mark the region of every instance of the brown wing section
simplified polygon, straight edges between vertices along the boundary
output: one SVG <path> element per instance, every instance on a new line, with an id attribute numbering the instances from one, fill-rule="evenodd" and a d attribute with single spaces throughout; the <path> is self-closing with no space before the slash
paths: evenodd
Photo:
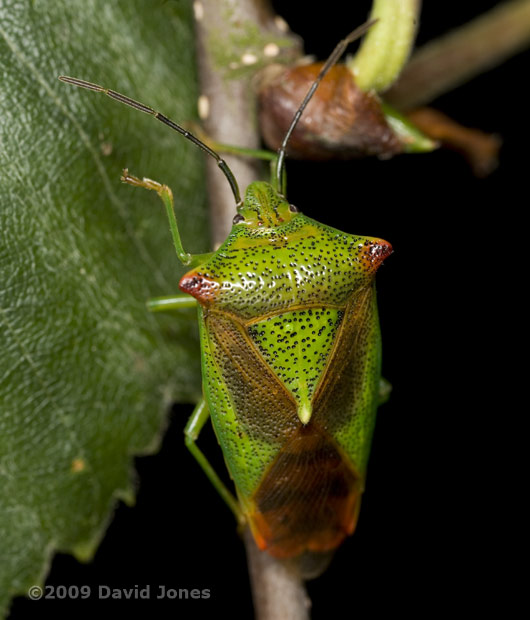
<path id="1" fill-rule="evenodd" d="M 237 420 L 243 430 L 251 437 L 273 443 L 281 443 L 296 430 L 298 423 L 296 404 L 294 400 L 256 350 L 243 326 L 235 322 L 232 318 L 221 313 L 211 313 L 208 318 L 208 327 L 214 361 L 221 372 L 237 416 Z"/>
<path id="2" fill-rule="evenodd" d="M 301 425 L 295 434 L 291 437 L 270 468 L 254 497 L 255 512 L 250 516 L 252 529 L 258 545 L 276 557 L 287 558 L 298 556 L 308 551 L 323 552 L 336 548 L 346 536 L 353 532 L 357 519 L 362 483 L 361 479 L 356 475 L 336 442 L 319 427 L 311 422 L 305 426 Z"/>

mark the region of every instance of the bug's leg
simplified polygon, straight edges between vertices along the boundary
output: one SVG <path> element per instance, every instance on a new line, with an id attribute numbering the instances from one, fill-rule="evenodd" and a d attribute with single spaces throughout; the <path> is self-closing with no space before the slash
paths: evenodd
<path id="1" fill-rule="evenodd" d="M 216 149 L 224 153 L 232 154 L 251 157 L 266 160 L 270 162 L 270 179 L 271 185 L 285 196 L 286 190 L 286 178 L 285 171 L 282 171 L 282 188 L 276 188 L 277 178 L 278 155 L 276 152 L 258 149 L 254 149 L 214 143 Z"/>
<path id="2" fill-rule="evenodd" d="M 177 311 L 188 308 L 196 308 L 198 302 L 188 294 L 176 294 L 171 296 L 166 296 L 149 299 L 146 303 L 148 310 L 152 312 Z"/>
<path id="3" fill-rule="evenodd" d="M 184 265 L 191 266 L 205 261 L 212 254 L 199 254 L 193 255 L 185 251 L 183 247 L 178 228 L 174 207 L 173 195 L 169 186 L 161 184 L 153 180 L 146 178 L 141 179 L 129 174 L 128 170 L 124 168 L 121 179 L 122 181 L 136 187 L 140 187 L 155 191 L 162 200 L 165 206 L 169 221 L 172 236 L 176 252 L 179 259 Z"/>
<path id="4" fill-rule="evenodd" d="M 185 444 L 207 476 L 214 487 L 234 514 L 239 525 L 244 524 L 245 519 L 238 502 L 234 496 L 221 480 L 203 453 L 199 448 L 196 443 L 201 430 L 208 419 L 210 414 L 206 401 L 203 397 L 196 407 L 188 421 L 184 431 L 185 437 Z"/>
<path id="5" fill-rule="evenodd" d="M 241 147 L 209 141 L 208 143 L 211 147 L 220 152 L 225 153 L 266 160 L 270 162 L 271 185 L 276 186 L 278 159 L 278 154 L 275 152 L 266 150 Z M 282 188 L 277 188 L 284 196 L 286 191 L 286 178 L 285 171 L 282 170 Z"/>
<path id="6" fill-rule="evenodd" d="M 278 156 L 276 152 L 262 149 L 255 149 L 220 143 L 209 140 L 208 144 L 213 146 L 220 152 L 227 154 L 231 154 L 254 158 L 275 162 Z"/>
<path id="7" fill-rule="evenodd" d="M 379 381 L 378 396 L 378 400 L 377 405 L 381 405 L 385 403 L 389 400 L 392 389 L 392 384 L 385 379 L 381 377 Z"/>
<path id="8" fill-rule="evenodd" d="M 216 149 L 224 153 L 232 154 L 266 160 L 270 162 L 271 185 L 275 186 L 276 182 L 278 159 L 278 155 L 276 152 L 258 149 L 253 149 L 216 143 L 211 143 L 214 144 Z M 282 188 L 279 189 L 285 196 L 286 184 L 285 174 L 282 174 Z"/>
<path id="9" fill-rule="evenodd" d="M 265 160 L 270 162 L 271 183 L 275 188 L 277 175 L 278 156 L 278 152 L 261 149 L 255 149 L 225 144 L 217 142 L 209 137 L 200 126 L 193 124 L 193 131 L 200 139 L 214 151 L 223 153 Z M 278 188 L 285 196 L 286 184 L 286 180 L 284 172 L 282 170 L 282 188 Z"/>
<path id="10" fill-rule="evenodd" d="M 206 145 L 212 150 L 216 152 L 221 152 L 227 154 L 231 154 L 254 158 L 271 161 L 276 161 L 278 156 L 276 152 L 263 149 L 256 149 L 220 143 L 211 138 L 199 124 L 195 123 L 190 123 L 189 125 L 195 135 Z"/>

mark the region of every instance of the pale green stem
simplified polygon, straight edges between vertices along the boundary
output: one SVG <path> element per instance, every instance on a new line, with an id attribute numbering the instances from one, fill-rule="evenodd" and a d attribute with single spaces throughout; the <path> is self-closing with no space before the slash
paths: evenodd
<path id="1" fill-rule="evenodd" d="M 395 85 L 384 98 L 400 110 L 404 110 L 428 103 L 438 96 L 455 88 L 479 74 L 493 67 L 518 52 L 530 46 L 530 0 L 512 0 L 500 4 L 488 12 L 454 31 L 429 43 L 416 52 Z M 524 81 L 524 75 L 519 77 Z"/>
<path id="2" fill-rule="evenodd" d="M 372 90 L 383 92 L 396 80 L 408 59 L 415 38 L 418 16 L 421 6 L 421 0 L 374 0 L 370 17 L 378 20 L 365 37 L 356 55 L 345 63 L 355 76 L 356 84 L 364 91 Z"/>

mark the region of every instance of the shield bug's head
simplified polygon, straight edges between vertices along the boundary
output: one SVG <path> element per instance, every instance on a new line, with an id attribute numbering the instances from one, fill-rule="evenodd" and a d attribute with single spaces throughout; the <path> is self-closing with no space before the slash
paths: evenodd
<path id="1" fill-rule="evenodd" d="M 259 181 L 252 183 L 248 186 L 243 204 L 238 208 L 238 212 L 233 221 L 234 225 L 242 224 L 255 228 L 272 228 L 289 222 L 298 214 L 298 210 L 295 206 L 290 204 L 283 196 L 268 183 Z"/>

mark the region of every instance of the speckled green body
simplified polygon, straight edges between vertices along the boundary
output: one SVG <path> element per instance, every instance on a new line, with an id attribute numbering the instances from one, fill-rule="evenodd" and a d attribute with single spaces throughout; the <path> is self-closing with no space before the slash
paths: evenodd
<path id="1" fill-rule="evenodd" d="M 240 500 L 259 546 L 281 557 L 291 557 L 307 551 L 326 551 L 336 546 L 354 528 L 365 475 L 376 411 L 381 357 L 380 337 L 373 276 L 381 262 L 391 251 L 390 245 L 379 239 L 346 234 L 315 221 L 296 211 L 266 183 L 253 183 L 248 190 L 228 239 L 206 262 L 182 277 L 180 288 L 198 298 L 204 394 L 211 413 L 212 422 Z"/>

